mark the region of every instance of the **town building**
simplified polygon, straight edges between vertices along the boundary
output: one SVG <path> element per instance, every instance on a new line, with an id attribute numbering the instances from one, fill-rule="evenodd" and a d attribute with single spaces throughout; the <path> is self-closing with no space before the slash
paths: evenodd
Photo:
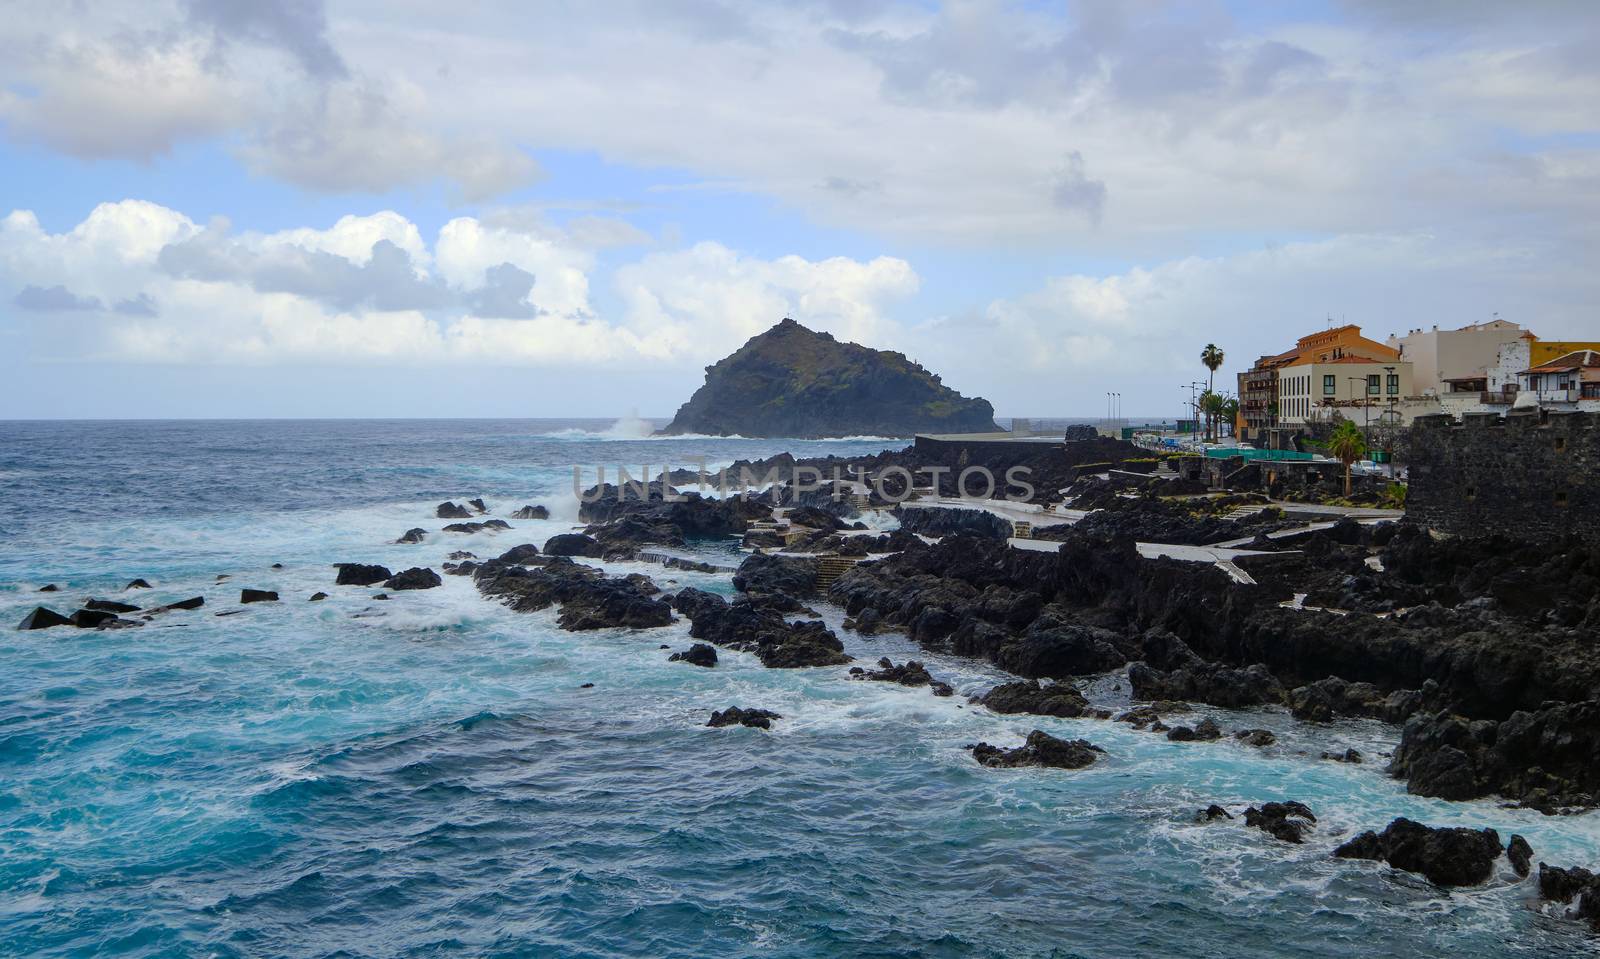
<path id="1" fill-rule="evenodd" d="M 1400 358 L 1412 363 L 1414 385 L 1419 395 L 1439 395 L 1449 392 L 1484 392 L 1489 370 L 1495 362 L 1503 345 L 1516 340 L 1524 331 L 1520 325 L 1497 317 L 1491 320 L 1444 331 L 1436 325 L 1427 330 L 1415 329 L 1402 336 L 1390 335 L 1386 345 L 1398 351 Z"/>
<path id="2" fill-rule="evenodd" d="M 1292 350 L 1259 358 L 1251 369 L 1238 375 L 1240 410 L 1236 427 L 1242 440 L 1262 445 L 1280 445 L 1272 440 L 1274 431 L 1300 432 L 1310 422 L 1329 419 L 1337 412 L 1348 418 L 1373 423 L 1399 416 L 1400 401 L 1413 391 L 1411 363 L 1401 359 L 1399 349 L 1362 336 L 1360 326 L 1348 324 L 1300 337 Z"/>
<path id="3" fill-rule="evenodd" d="M 1600 405 L 1600 352 L 1590 349 L 1575 351 L 1523 371 L 1519 375 L 1519 384 L 1522 394 L 1532 394 L 1540 407 L 1569 405 L 1574 408 L 1591 406 L 1583 401 L 1595 401 Z"/>

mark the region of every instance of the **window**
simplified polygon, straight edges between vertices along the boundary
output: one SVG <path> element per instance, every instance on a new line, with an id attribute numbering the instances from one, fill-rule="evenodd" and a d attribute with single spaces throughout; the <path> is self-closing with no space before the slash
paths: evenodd
<path id="1" fill-rule="evenodd" d="M 1400 388 L 1400 378 L 1398 374 L 1392 373 L 1387 375 L 1387 391 L 1389 395 L 1394 396 L 1399 394 Z"/>
<path id="2" fill-rule="evenodd" d="M 1568 493 L 1564 490 L 1555 492 L 1555 505 L 1559 507 L 1564 507 L 1568 505 Z"/>
<path id="3" fill-rule="evenodd" d="M 1554 438 L 1554 448 L 1557 453 L 1565 452 L 1567 445 L 1567 438 L 1563 436 L 1559 436 Z"/>
<path id="4" fill-rule="evenodd" d="M 1366 377 L 1367 383 L 1367 387 L 1366 391 L 1368 395 L 1378 395 L 1380 391 L 1380 387 L 1381 377 L 1377 374 L 1371 374 Z"/>
<path id="5" fill-rule="evenodd" d="M 1325 374 L 1323 377 L 1323 396 L 1332 396 L 1336 395 L 1336 375 L 1332 374 Z"/>
<path id="6" fill-rule="evenodd" d="M 1477 497 L 1477 489 L 1473 486 L 1468 486 L 1465 491 L 1465 496 L 1468 501 L 1474 501 Z"/>

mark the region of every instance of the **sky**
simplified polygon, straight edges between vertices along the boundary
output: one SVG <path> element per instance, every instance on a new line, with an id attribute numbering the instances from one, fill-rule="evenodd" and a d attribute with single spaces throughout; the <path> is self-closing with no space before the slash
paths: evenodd
<path id="1" fill-rule="evenodd" d="M 366 0 L 21 0 L 0 21 L 0 418 L 669 416 L 701 382 L 704 368 L 787 315 L 840 338 L 903 352 L 1006 416 L 1098 416 L 1114 391 L 1130 417 L 1176 416 L 1210 342 L 1228 356 L 1219 380 L 1331 323 L 1357 323 L 1370 336 L 1505 317 L 1549 338 L 1600 339 L 1600 4 L 1411 0 L 1284 3 L 821 0 L 625 0 L 446 4 Z"/>

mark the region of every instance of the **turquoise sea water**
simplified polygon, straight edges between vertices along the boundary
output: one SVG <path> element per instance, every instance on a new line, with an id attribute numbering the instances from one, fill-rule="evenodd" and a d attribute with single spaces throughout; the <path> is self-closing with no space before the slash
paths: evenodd
<path id="1" fill-rule="evenodd" d="M 1600 865 L 1600 826 L 1594 816 L 1561 818 L 1411 797 L 1381 770 L 1397 731 L 1371 722 L 1302 727 L 1280 712 L 1213 713 L 1226 729 L 1265 725 L 1281 735 L 1278 747 L 1174 743 L 1107 722 L 1004 717 L 920 690 L 847 680 L 845 669 L 765 670 L 748 655 L 726 651 L 713 671 L 668 662 L 660 644 L 687 645 L 686 623 L 644 632 L 562 633 L 552 613 L 517 615 L 479 598 L 466 579 L 374 603 L 371 589 L 332 587 L 334 561 L 437 566 L 453 548 L 490 555 L 571 527 L 571 466 L 729 460 L 780 451 L 862 453 L 898 443 L 633 438 L 605 422 L 278 422 L 0 423 L 0 625 L 10 627 L 43 598 L 65 613 L 86 595 L 115 597 L 136 576 L 157 588 L 127 595 L 146 605 L 203 593 L 207 607 L 132 631 L 0 631 L 0 956 L 1059 956 L 1542 956 L 1594 954 L 1581 929 L 1536 912 L 1532 886 L 1504 873 L 1484 888 L 1445 893 L 1408 874 L 1327 857 L 1339 838 L 1400 816 L 1519 832 L 1551 863 Z M 986 770 L 962 748 L 979 740 L 1014 745 L 1033 727 L 1101 744 L 1108 755 L 1091 770 Z M 557 517 L 493 536 L 432 536 L 420 547 L 389 542 L 413 525 L 437 530 L 434 503 L 478 495 L 503 515 L 529 501 L 550 504 Z M 1194 825 L 1197 808 L 1284 798 L 1306 801 L 1323 819 L 1309 844 L 1286 846 L 1240 824 Z M 1002 678 L 978 663 L 922 654 L 901 638 L 842 636 L 858 658 L 918 656 L 967 695 Z M 704 728 L 708 711 L 737 703 L 782 713 L 773 731 Z M 728 591 L 727 577 L 613 563 L 612 568 Z M 243 586 L 277 589 L 285 600 L 229 615 Z M 1311 759 L 1325 748 L 1355 746 L 1374 761 L 1350 767 Z M 1125 703 L 1125 693 L 1108 677 L 1091 698 Z"/>

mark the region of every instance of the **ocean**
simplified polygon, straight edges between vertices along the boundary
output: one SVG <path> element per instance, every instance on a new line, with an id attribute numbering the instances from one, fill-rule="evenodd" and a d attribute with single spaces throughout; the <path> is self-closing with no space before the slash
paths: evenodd
<path id="1" fill-rule="evenodd" d="M 1276 730 L 1277 746 L 1173 742 L 1111 722 L 994 715 L 965 701 L 1005 678 L 984 664 L 922 652 L 901 637 L 840 635 L 858 660 L 919 658 L 958 695 L 848 679 L 845 667 L 775 671 L 731 650 L 709 671 L 666 660 L 688 644 L 687 622 L 644 632 L 563 633 L 548 612 L 517 615 L 479 597 L 466 577 L 374 602 L 372 589 L 333 586 L 336 561 L 438 567 L 452 549 L 487 556 L 570 529 L 576 516 L 571 467 L 684 465 L 774 454 L 867 453 L 904 444 L 879 437 L 827 442 L 642 437 L 636 422 L 502 421 L 0 422 L 0 616 L 9 628 L 43 600 L 65 614 L 90 595 L 150 605 L 203 594 L 207 605 L 134 630 L 0 630 L 0 949 L 4 956 L 1111 957 L 1592 956 L 1583 927 L 1538 913 L 1532 884 L 1501 870 L 1487 886 L 1449 893 L 1375 863 L 1331 859 L 1338 841 L 1399 816 L 1520 833 L 1552 865 L 1600 865 L 1600 821 L 1412 797 L 1382 770 L 1398 730 L 1370 721 L 1307 727 L 1277 710 L 1197 710 L 1225 727 Z M 1087 770 L 985 769 L 964 748 L 980 740 L 1014 746 L 1033 728 L 1100 744 L 1107 755 Z M 392 544 L 409 527 L 440 528 L 434 505 L 482 495 L 500 517 L 525 504 L 547 504 L 554 516 L 496 534 L 431 534 L 421 546 Z M 1320 816 L 1306 845 L 1286 845 L 1238 822 L 1196 823 L 1199 808 L 1298 799 Z M 705 728 L 709 712 L 736 704 L 781 713 L 772 731 Z M 731 593 L 728 576 L 611 562 L 608 569 Z M 1369 757 L 1363 766 L 1319 761 L 1321 751 L 1352 747 Z M 242 587 L 278 590 L 282 603 L 238 606 Z M 1125 704 L 1124 683 L 1097 680 L 1091 700 Z M 136 576 L 155 588 L 123 593 Z M 733 557 L 729 543 L 700 549 Z"/>

